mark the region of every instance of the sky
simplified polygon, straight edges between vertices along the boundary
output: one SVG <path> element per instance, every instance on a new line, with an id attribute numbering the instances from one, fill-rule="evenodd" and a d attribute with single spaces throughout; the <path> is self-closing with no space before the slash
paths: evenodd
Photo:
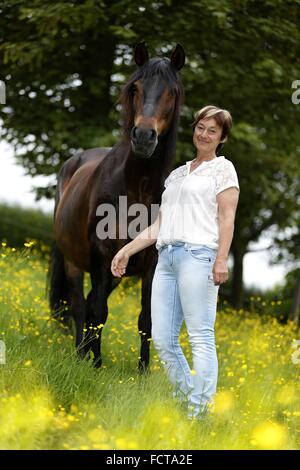
<path id="1" fill-rule="evenodd" d="M 10 204 L 17 204 L 23 207 L 31 207 L 38 208 L 46 212 L 53 212 L 54 202 L 46 199 L 37 202 L 34 195 L 33 188 L 39 186 L 46 186 L 48 183 L 53 184 L 53 177 L 48 177 L 38 176 L 33 178 L 26 175 L 24 169 L 20 166 L 16 164 L 12 148 L 6 142 L 0 142 L 0 202 L 6 202 Z M 251 246 L 251 249 L 260 251 L 256 253 L 247 253 L 244 258 L 244 266 L 243 279 L 246 287 L 255 286 L 264 289 L 270 288 L 276 284 L 281 283 L 284 279 L 287 269 L 284 264 L 273 266 L 268 266 L 268 250 L 261 250 L 270 245 L 270 239 L 266 237 L 262 237 L 259 241 Z"/>

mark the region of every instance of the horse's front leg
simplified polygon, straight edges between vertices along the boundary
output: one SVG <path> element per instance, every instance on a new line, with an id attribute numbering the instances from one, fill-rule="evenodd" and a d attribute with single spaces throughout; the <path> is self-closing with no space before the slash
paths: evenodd
<path id="1" fill-rule="evenodd" d="M 107 319 L 108 313 L 107 299 L 112 289 L 112 276 L 109 269 L 104 267 L 103 260 L 98 256 L 94 256 L 90 274 L 91 276 L 91 282 L 92 288 L 87 298 L 87 318 L 86 327 L 87 331 L 85 339 L 86 351 L 92 350 L 94 357 L 94 364 L 96 367 L 100 367 L 102 363 L 101 350 L 101 339 L 103 326 L 105 325 Z"/>
<path id="2" fill-rule="evenodd" d="M 149 267 L 145 274 L 142 278 L 142 294 L 141 301 L 142 307 L 140 315 L 139 314 L 138 325 L 139 332 L 141 339 L 141 346 L 139 362 L 138 364 L 139 370 L 142 373 L 147 371 L 149 364 L 150 350 L 151 328 L 151 300 L 152 282 L 155 269 L 156 263 L 152 263 Z"/>

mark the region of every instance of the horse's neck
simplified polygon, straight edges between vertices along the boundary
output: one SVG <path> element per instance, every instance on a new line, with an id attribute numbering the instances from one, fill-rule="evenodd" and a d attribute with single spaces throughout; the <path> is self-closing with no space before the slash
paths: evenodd
<path id="1" fill-rule="evenodd" d="M 129 147 L 125 165 L 125 172 L 127 181 L 133 181 L 135 185 L 138 179 L 146 180 L 155 187 L 156 187 L 159 182 L 164 180 L 167 175 L 170 171 L 172 162 L 167 161 L 166 146 L 165 140 L 160 140 L 153 155 L 148 159 L 143 159 L 134 155 L 130 147 Z"/>

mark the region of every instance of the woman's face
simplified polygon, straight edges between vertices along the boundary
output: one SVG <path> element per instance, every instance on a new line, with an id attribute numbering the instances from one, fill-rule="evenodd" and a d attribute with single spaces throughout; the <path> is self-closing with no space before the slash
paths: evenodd
<path id="1" fill-rule="evenodd" d="M 193 136 L 193 142 L 198 152 L 209 152 L 207 153 L 215 152 L 217 147 L 221 141 L 222 129 L 218 124 L 214 118 L 208 118 L 199 120 L 195 128 Z"/>

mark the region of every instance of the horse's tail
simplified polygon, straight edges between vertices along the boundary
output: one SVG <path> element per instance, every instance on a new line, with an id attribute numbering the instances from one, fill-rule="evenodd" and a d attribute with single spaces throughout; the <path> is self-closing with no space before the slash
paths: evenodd
<path id="1" fill-rule="evenodd" d="M 49 301 L 52 317 L 57 319 L 67 326 L 70 326 L 71 315 L 68 304 L 68 281 L 66 275 L 64 263 L 64 256 L 54 241 L 52 248 L 48 272 L 48 285 Z"/>
<path id="2" fill-rule="evenodd" d="M 48 271 L 47 282 L 47 287 L 51 316 L 60 321 L 66 326 L 71 327 L 71 310 L 70 310 L 68 294 L 69 287 L 65 269 L 64 256 L 57 245 L 56 241 L 53 241 Z M 54 215 L 55 216 L 60 197 L 60 188 L 63 170 L 61 170 L 58 176 L 57 189 L 56 188 Z"/>

